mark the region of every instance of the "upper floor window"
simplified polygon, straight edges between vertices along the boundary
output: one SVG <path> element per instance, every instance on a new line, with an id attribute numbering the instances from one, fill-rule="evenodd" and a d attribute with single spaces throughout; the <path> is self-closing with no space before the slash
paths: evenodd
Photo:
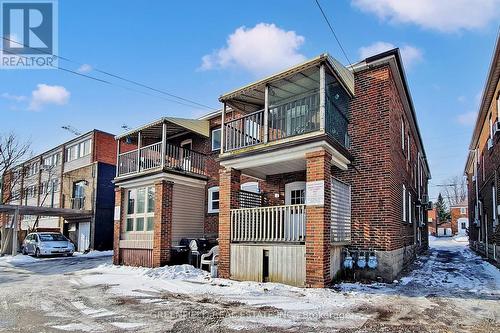
<path id="1" fill-rule="evenodd" d="M 30 176 L 34 175 L 38 173 L 40 168 L 39 162 L 34 162 L 36 163 L 31 164 L 28 170 L 27 175 Z"/>
<path id="2" fill-rule="evenodd" d="M 61 154 L 62 153 L 58 153 L 54 154 L 45 158 L 44 157 L 43 164 L 45 166 L 56 166 L 60 164 Z"/>
<path id="3" fill-rule="evenodd" d="M 405 128 L 404 121 L 405 120 L 401 119 L 401 146 L 404 153 L 405 150 Z"/>
<path id="4" fill-rule="evenodd" d="M 462 215 L 466 214 L 466 208 L 465 207 L 461 207 L 460 210 L 460 214 Z"/>
<path id="5" fill-rule="evenodd" d="M 218 129 L 213 129 L 211 135 L 211 141 L 212 151 L 219 150 L 221 147 L 221 128 L 216 128 Z"/>
<path id="6" fill-rule="evenodd" d="M 208 213 L 218 213 L 219 211 L 219 188 L 220 187 L 216 186 L 208 189 Z"/>
<path id="7" fill-rule="evenodd" d="M 91 139 L 89 139 L 84 141 L 66 148 L 66 152 L 65 161 L 67 162 L 86 156 L 90 154 L 91 148 Z"/>

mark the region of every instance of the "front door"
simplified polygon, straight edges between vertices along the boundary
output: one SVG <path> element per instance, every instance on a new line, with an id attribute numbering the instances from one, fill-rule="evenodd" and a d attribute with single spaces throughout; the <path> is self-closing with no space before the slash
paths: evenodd
<path id="1" fill-rule="evenodd" d="M 302 212 L 304 211 L 298 212 L 293 206 L 286 210 L 285 223 L 284 228 L 285 236 L 290 236 L 294 239 L 304 240 L 305 236 L 305 221 L 306 215 Z M 306 183 L 302 181 L 297 182 L 289 183 L 285 185 L 285 205 L 300 205 L 305 204 Z"/>
<path id="2" fill-rule="evenodd" d="M 88 249 L 89 249 L 90 245 L 90 222 L 80 222 L 78 226 L 78 250 L 79 252 L 83 252 Z"/>

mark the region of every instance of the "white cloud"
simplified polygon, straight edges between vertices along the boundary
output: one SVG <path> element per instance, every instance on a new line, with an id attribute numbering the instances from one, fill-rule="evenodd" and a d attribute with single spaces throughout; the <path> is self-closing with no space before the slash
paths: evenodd
<path id="1" fill-rule="evenodd" d="M 453 32 L 461 30 L 470 30 L 482 28 L 491 22 L 498 20 L 500 12 L 500 0 L 477 0 L 473 1 L 467 0 L 409 0 L 405 1 L 401 0 L 352 0 L 352 4 L 363 11 L 372 13 L 379 17 L 380 19 L 395 23 L 409 23 L 417 25 L 423 28 L 436 30 L 442 32 Z"/>
<path id="2" fill-rule="evenodd" d="M 463 103 L 466 101 L 466 96 L 460 95 L 462 96 L 458 96 L 457 98 L 458 102 Z"/>
<path id="3" fill-rule="evenodd" d="M 17 102 L 21 102 L 25 100 L 26 100 L 26 96 L 19 95 L 15 95 L 8 93 L 2 93 L 0 96 L 5 99 Z"/>
<path id="4" fill-rule="evenodd" d="M 32 96 L 28 110 L 37 111 L 41 109 L 44 105 L 48 104 L 63 105 L 67 103 L 70 96 L 70 92 L 66 90 L 63 86 L 59 86 L 55 85 L 53 86 L 45 84 L 38 84 L 36 90 L 32 91 Z"/>
<path id="5" fill-rule="evenodd" d="M 405 45 L 400 48 L 401 56 L 405 66 L 409 68 L 415 64 L 423 60 L 423 54 L 422 50 L 410 45 Z M 359 48 L 359 53 L 361 60 L 366 58 L 395 48 L 396 46 L 391 43 L 379 41 L 370 45 Z"/>
<path id="6" fill-rule="evenodd" d="M 209 70 L 217 68 L 224 68 L 235 66 L 243 68 L 257 75 L 261 75 L 268 74 L 273 72 L 301 62 L 305 60 L 305 56 L 298 52 L 298 50 L 304 42 L 305 38 L 297 34 L 293 31 L 286 31 L 277 27 L 275 24 L 260 23 L 252 28 L 247 28 L 243 26 L 237 29 L 228 37 L 226 46 L 202 57 L 201 70 Z"/>
<path id="7" fill-rule="evenodd" d="M 87 64 L 83 64 L 76 70 L 80 73 L 88 73 L 92 71 L 93 69 L 93 67 L 91 65 Z"/>
<path id="8" fill-rule="evenodd" d="M 470 126 L 474 125 L 476 120 L 477 114 L 476 112 L 468 112 L 457 115 L 457 119 L 458 123 L 459 123 L 466 126 Z"/>

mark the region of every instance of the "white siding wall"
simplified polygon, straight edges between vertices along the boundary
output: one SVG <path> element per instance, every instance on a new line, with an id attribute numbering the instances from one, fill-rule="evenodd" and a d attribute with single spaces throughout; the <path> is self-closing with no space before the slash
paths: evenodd
<path id="1" fill-rule="evenodd" d="M 196 238 L 203 237 L 204 233 L 204 219 L 205 197 L 205 189 L 176 183 L 174 183 L 173 192 L 173 206 L 172 241 L 172 245 L 177 245 L 181 238 Z"/>
<path id="2" fill-rule="evenodd" d="M 259 245 L 237 244 L 231 244 L 231 252 L 230 273 L 232 279 L 243 281 L 256 281 L 261 282 L 263 278 L 263 254 L 264 250 L 269 251 L 269 282 L 277 282 L 297 286 L 305 286 L 305 245 Z"/>

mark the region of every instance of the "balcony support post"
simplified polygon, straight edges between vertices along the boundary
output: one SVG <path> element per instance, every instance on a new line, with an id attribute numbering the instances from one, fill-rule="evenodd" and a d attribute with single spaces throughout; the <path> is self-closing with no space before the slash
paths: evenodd
<path id="1" fill-rule="evenodd" d="M 163 171 L 165 167 L 166 153 L 166 148 L 167 128 L 167 124 L 164 122 L 163 121 L 162 128 L 162 137 L 161 154 L 162 158 L 161 159 L 161 168 Z"/>
<path id="2" fill-rule="evenodd" d="M 141 155 L 140 157 L 141 152 L 142 140 L 141 133 L 139 130 L 138 135 L 137 153 L 137 171 L 135 172 L 139 173 L 140 171 L 140 161 Z"/>
<path id="3" fill-rule="evenodd" d="M 121 140 L 120 137 L 117 141 L 117 151 L 116 168 L 116 177 L 120 176 L 119 175 L 120 161 L 120 144 Z"/>
<path id="4" fill-rule="evenodd" d="M 264 143 L 267 143 L 269 140 L 269 126 L 268 122 L 269 116 L 269 85 L 266 84 L 265 89 L 265 94 L 264 113 L 264 118 L 263 122 L 264 122 L 263 126 L 264 134 Z"/>
<path id="5" fill-rule="evenodd" d="M 320 122 L 320 130 L 323 131 L 325 130 L 325 118 L 326 120 L 325 113 L 326 89 L 325 88 L 326 84 L 325 65 L 321 63 L 320 70 L 320 79 L 319 96 L 319 100 Z"/>
<path id="6" fill-rule="evenodd" d="M 223 102 L 222 112 L 221 119 L 221 141 L 220 154 L 223 154 L 225 149 L 225 140 L 226 142 L 225 133 L 225 122 L 226 106 L 226 102 Z"/>

